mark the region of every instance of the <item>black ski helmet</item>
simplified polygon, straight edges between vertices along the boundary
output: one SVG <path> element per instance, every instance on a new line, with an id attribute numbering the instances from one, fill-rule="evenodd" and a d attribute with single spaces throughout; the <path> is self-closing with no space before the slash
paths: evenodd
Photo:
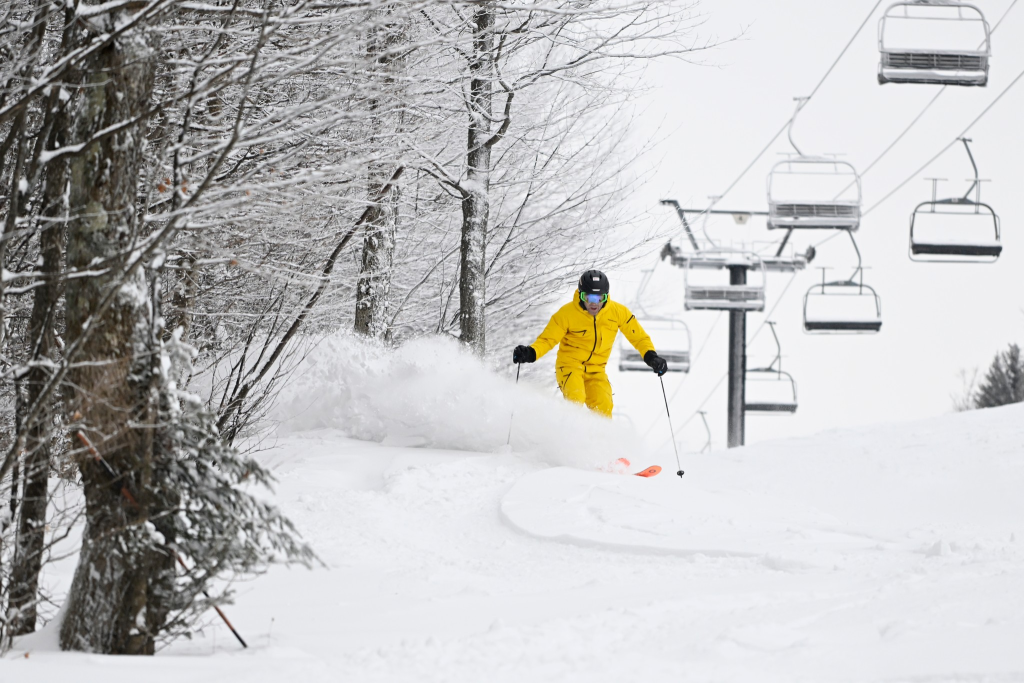
<path id="1" fill-rule="evenodd" d="M 581 294 L 601 294 L 606 295 L 609 293 L 610 285 L 607 276 L 602 272 L 598 270 L 588 270 L 581 275 L 578 285 L 578 288 Z"/>

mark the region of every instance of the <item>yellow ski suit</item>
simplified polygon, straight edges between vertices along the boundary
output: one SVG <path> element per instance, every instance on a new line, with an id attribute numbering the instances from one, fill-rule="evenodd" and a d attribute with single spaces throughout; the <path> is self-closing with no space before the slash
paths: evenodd
<path id="1" fill-rule="evenodd" d="M 557 344 L 556 379 L 564 397 L 569 400 L 585 404 L 591 409 L 607 417 L 611 416 L 613 405 L 611 388 L 605 368 L 619 329 L 642 356 L 654 349 L 653 343 L 636 318 L 625 306 L 609 300 L 596 317 L 592 315 L 581 305 L 578 289 L 572 301 L 556 311 L 543 331 L 532 345 L 539 359 Z"/>

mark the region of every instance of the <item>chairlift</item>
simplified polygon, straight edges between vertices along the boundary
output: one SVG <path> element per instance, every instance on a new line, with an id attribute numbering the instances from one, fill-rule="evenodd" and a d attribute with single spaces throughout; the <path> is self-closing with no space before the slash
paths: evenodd
<path id="1" fill-rule="evenodd" d="M 864 284 L 861 268 L 850 279 L 827 282 L 825 276 L 824 268 L 822 282 L 811 287 L 804 296 L 804 331 L 812 333 L 878 333 L 882 326 L 880 297 L 872 287 Z"/>
<path id="2" fill-rule="evenodd" d="M 836 229 L 855 230 L 859 228 L 861 213 L 861 180 L 853 164 L 830 157 L 815 157 L 802 155 L 775 163 L 767 180 L 769 211 L 767 227 L 771 229 Z"/>
<path id="3" fill-rule="evenodd" d="M 644 317 L 643 324 L 655 343 L 658 355 L 668 361 L 668 372 L 690 372 L 691 336 L 688 326 L 680 320 L 654 317 Z M 644 362 L 640 354 L 624 339 L 620 342 L 619 371 L 650 371 L 650 367 Z"/>
<path id="4" fill-rule="evenodd" d="M 875 290 L 863 282 L 863 268 L 859 249 L 851 233 L 851 241 L 857 253 L 858 263 L 850 277 L 845 280 L 826 281 L 826 268 L 822 268 L 822 281 L 812 286 L 805 295 L 803 313 L 804 331 L 814 333 L 878 333 L 882 324 L 880 298 Z"/>
<path id="5" fill-rule="evenodd" d="M 763 311 L 765 306 L 765 296 L 766 274 L 764 263 L 758 255 L 748 252 L 717 249 L 704 250 L 686 256 L 684 267 L 684 306 L 686 310 L 724 310 Z M 731 283 L 732 275 L 730 271 L 730 282 L 696 283 L 694 276 L 696 270 L 725 270 L 735 266 L 744 266 L 748 273 L 758 273 L 754 283 Z"/>
<path id="6" fill-rule="evenodd" d="M 982 180 L 978 176 L 977 167 L 969 146 L 970 139 L 961 137 L 974 170 L 973 182 L 963 197 L 937 199 L 937 188 L 940 178 L 932 178 L 932 200 L 919 203 L 911 214 L 910 231 L 910 258 L 915 261 L 938 262 L 969 262 L 992 263 L 1001 255 L 1000 220 L 990 205 L 982 202 L 980 197 Z M 974 199 L 969 198 L 973 191 Z"/>
<path id="7" fill-rule="evenodd" d="M 767 229 L 834 229 L 855 230 L 859 228 L 861 213 L 861 179 L 853 164 L 826 156 L 813 156 L 804 154 L 793 139 L 792 130 L 798 115 L 809 98 L 796 98 L 796 109 L 788 125 L 788 138 L 797 156 L 775 163 L 767 179 L 767 190 L 769 209 Z"/>
<path id="8" fill-rule="evenodd" d="M 798 407 L 796 384 L 792 376 L 781 369 L 781 346 L 774 328 L 775 322 L 768 321 L 777 347 L 777 355 L 770 365 L 762 368 L 748 369 L 745 374 L 745 389 L 744 412 L 749 413 L 778 414 L 794 414 Z M 753 393 L 754 399 L 750 398 Z"/>
<path id="9" fill-rule="evenodd" d="M 950 0 L 908 0 L 890 5 L 880 20 L 878 41 L 880 56 L 878 83 L 914 83 L 971 86 L 987 86 L 991 46 L 991 29 L 982 11 L 972 4 Z"/>

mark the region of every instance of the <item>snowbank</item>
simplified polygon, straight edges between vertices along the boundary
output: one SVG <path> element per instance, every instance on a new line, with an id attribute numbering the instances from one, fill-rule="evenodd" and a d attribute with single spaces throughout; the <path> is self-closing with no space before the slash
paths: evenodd
<path id="1" fill-rule="evenodd" d="M 278 433 L 291 433 L 323 428 L 335 428 L 353 438 L 393 445 L 495 453 L 506 445 L 511 418 L 511 450 L 534 453 L 551 463 L 581 467 L 601 467 L 624 455 L 640 457 L 641 441 L 629 426 L 594 416 L 590 411 L 537 389 L 496 374 L 454 340 L 438 337 L 414 339 L 395 349 L 386 349 L 347 334 L 338 334 L 322 342 L 299 367 L 270 416 L 279 422 Z"/>

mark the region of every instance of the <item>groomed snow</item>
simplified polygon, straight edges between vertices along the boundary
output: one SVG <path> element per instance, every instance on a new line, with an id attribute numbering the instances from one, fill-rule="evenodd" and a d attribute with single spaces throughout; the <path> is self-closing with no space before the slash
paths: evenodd
<path id="1" fill-rule="evenodd" d="M 174 645 L 154 658 L 117 658 L 53 651 L 52 632 L 26 638 L 0 664 L 0 681 L 380 681 L 453 682 L 793 681 L 1024 682 L 1024 405 L 954 415 L 908 424 L 831 432 L 724 452 L 684 456 L 685 477 L 677 479 L 672 452 L 634 458 L 633 470 L 656 463 L 666 470 L 654 480 L 597 471 L 593 449 L 614 439 L 636 439 L 620 425 L 601 423 L 537 390 L 515 386 L 442 342 L 409 347 L 392 356 L 360 351 L 340 337 L 318 350 L 277 411 L 282 424 L 274 447 L 261 455 L 280 476 L 276 497 L 328 565 L 313 571 L 277 568 L 238 589 L 239 597 L 226 611 L 251 645 L 244 652 L 215 620 L 202 638 Z M 503 450 L 508 424 L 499 418 L 509 406 L 516 408 L 512 453 Z M 545 437 L 567 450 L 556 458 Z"/>

